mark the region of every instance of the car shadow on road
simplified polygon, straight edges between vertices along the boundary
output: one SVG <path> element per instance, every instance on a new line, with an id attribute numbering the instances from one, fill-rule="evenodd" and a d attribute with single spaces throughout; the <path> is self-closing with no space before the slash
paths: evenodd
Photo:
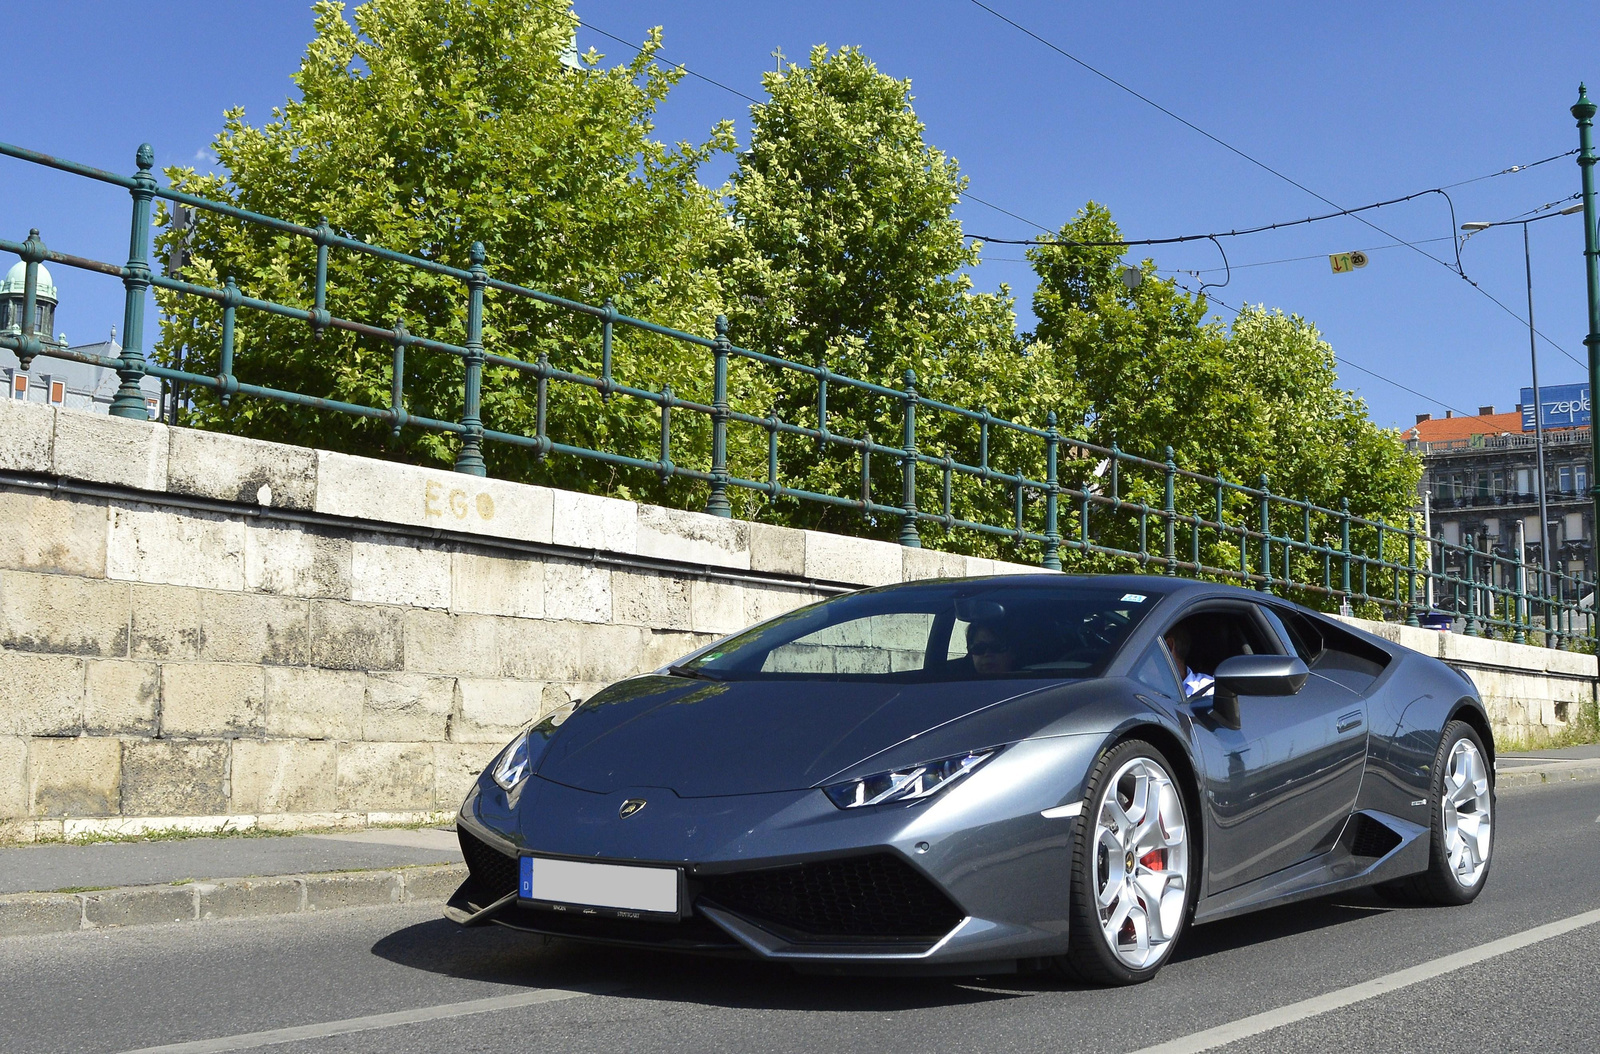
<path id="1" fill-rule="evenodd" d="M 823 975 L 797 973 L 786 966 L 747 959 L 718 958 L 582 944 L 489 926 L 467 929 L 442 919 L 405 927 L 378 940 L 371 952 L 395 964 L 458 978 L 525 987 L 624 989 L 630 997 L 740 1009 L 813 1010 L 848 1012 L 889 1012 L 988 1003 L 1077 988 L 1053 973 L 975 977 Z"/>
<path id="2" fill-rule="evenodd" d="M 1307 901 L 1257 912 L 1248 915 L 1192 927 L 1183 937 L 1173 956 L 1173 963 L 1202 958 L 1282 938 L 1333 928 L 1391 912 L 1395 906 L 1368 892 L 1358 891 L 1351 894 L 1319 900 Z"/>

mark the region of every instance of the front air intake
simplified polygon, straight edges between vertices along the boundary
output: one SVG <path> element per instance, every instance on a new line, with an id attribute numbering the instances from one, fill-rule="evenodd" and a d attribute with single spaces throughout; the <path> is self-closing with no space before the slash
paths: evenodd
<path id="1" fill-rule="evenodd" d="M 701 899 L 799 939 L 814 942 L 836 940 L 934 941 L 944 936 L 964 918 L 962 911 L 922 874 L 899 857 L 886 853 L 788 867 L 702 877 Z"/>
<path id="2" fill-rule="evenodd" d="M 517 892 L 520 884 L 517 858 L 502 853 L 458 826 L 457 833 L 468 870 L 471 883 L 467 898 L 481 909 L 511 893 Z"/>

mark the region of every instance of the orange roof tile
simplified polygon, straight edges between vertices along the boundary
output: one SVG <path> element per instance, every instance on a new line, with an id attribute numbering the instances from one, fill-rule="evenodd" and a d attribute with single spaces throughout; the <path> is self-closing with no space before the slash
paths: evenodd
<path id="1" fill-rule="evenodd" d="M 1469 438 L 1474 435 L 1496 435 L 1522 432 L 1522 414 L 1517 411 L 1488 415 L 1471 415 L 1432 419 L 1420 422 L 1403 433 L 1405 440 L 1419 440 L 1423 442 L 1437 442 Z"/>

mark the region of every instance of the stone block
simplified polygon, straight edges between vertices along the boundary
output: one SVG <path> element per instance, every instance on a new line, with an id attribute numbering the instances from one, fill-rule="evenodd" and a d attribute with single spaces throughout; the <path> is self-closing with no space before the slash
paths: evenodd
<path id="1" fill-rule="evenodd" d="M 155 663 L 117 660 L 88 660 L 86 667 L 86 685 L 84 707 L 84 729 L 88 735 L 127 735 L 152 736 L 156 734 L 160 683 L 159 667 Z"/>
<path id="2" fill-rule="evenodd" d="M 751 559 L 750 566 L 752 570 L 801 578 L 806 576 L 806 533 L 801 530 L 751 522 L 749 526 Z"/>
<path id="3" fill-rule="evenodd" d="M 0 897 L 0 937 L 4 937 L 77 931 L 81 928 L 83 919 L 83 902 L 79 897 L 67 894 L 24 893 Z"/>
<path id="4" fill-rule="evenodd" d="M 596 625 L 584 628 L 581 637 L 580 663 L 575 677 L 565 678 L 582 682 L 608 683 L 650 669 L 645 663 L 652 632 L 642 627 L 611 625 Z"/>
<path id="5" fill-rule="evenodd" d="M 354 538 L 351 550 L 351 598 L 355 601 L 421 607 L 446 608 L 450 606 L 451 576 L 451 554 L 438 546 L 397 536 L 365 535 Z"/>
<path id="6" fill-rule="evenodd" d="M 584 622 L 609 622 L 612 617 L 611 571 L 605 568 L 584 564 L 552 562 L 545 565 L 545 583 L 544 616 L 548 618 Z"/>
<path id="7" fill-rule="evenodd" d="M 401 903 L 404 899 L 404 885 L 398 873 L 391 871 L 365 871 L 348 873 L 307 875 L 302 880 L 305 890 L 304 910 L 311 911 L 373 906 Z"/>
<path id="8" fill-rule="evenodd" d="M 400 873 L 404 881 L 406 901 L 420 903 L 442 902 L 448 900 L 467 877 L 467 870 L 464 864 L 444 864 L 402 868 Z"/>
<path id="9" fill-rule="evenodd" d="M 539 682 L 461 678 L 457 680 L 458 699 L 456 713 L 450 722 L 450 740 L 456 743 L 491 743 L 504 745 L 516 731 L 537 718 L 542 712 L 544 684 Z"/>
<path id="10" fill-rule="evenodd" d="M 57 494 L 34 494 L 18 492 L 0 492 L 0 567 L 103 579 L 106 569 L 107 507 L 104 503 Z"/>
<path id="11" fill-rule="evenodd" d="M 455 699 L 455 678 L 408 673 L 372 674 L 367 680 L 364 700 L 361 738 L 371 741 L 444 742 Z"/>
<path id="12" fill-rule="evenodd" d="M 209 592 L 200 594 L 201 644 L 198 655 L 202 660 L 273 665 L 301 665 L 309 660 L 309 606 L 306 600 L 257 594 Z"/>
<path id="13" fill-rule="evenodd" d="M 310 618 L 312 663 L 318 667 L 349 670 L 393 670 L 402 668 L 404 657 L 401 609 L 364 606 L 339 601 L 312 600 Z"/>
<path id="14" fill-rule="evenodd" d="M 131 740 L 124 743 L 122 755 L 122 813 L 131 816 L 215 816 L 226 812 L 229 745 L 221 741 Z"/>
<path id="15" fill-rule="evenodd" d="M 553 539 L 555 544 L 625 554 L 637 553 L 638 506 L 631 502 L 600 496 L 559 490 L 553 492 Z"/>
<path id="16" fill-rule="evenodd" d="M 158 423 L 113 417 L 106 414 L 62 409 L 57 412 L 52 452 L 54 473 L 63 477 L 159 492 L 167 488 L 168 428 Z"/>
<path id="17" fill-rule="evenodd" d="M 541 620 L 500 619 L 495 622 L 494 661 L 486 666 L 462 667 L 489 676 L 527 680 L 582 680 L 583 642 L 599 630 L 595 624 Z"/>
<path id="18" fill-rule="evenodd" d="M 752 583 L 744 591 L 744 617 L 746 625 L 755 625 L 816 601 L 820 598 L 813 594 L 793 589 L 765 587 Z"/>
<path id="19" fill-rule="evenodd" d="M 746 627 L 744 596 L 748 588 L 741 584 L 709 579 L 695 579 L 690 582 L 691 608 L 691 627 L 694 631 L 721 635 L 735 632 Z"/>
<path id="20" fill-rule="evenodd" d="M 201 591 L 190 587 L 135 584 L 131 588 L 131 620 L 130 653 L 132 657 L 170 661 L 193 661 L 199 657 L 204 636 L 201 613 Z"/>
<path id="21" fill-rule="evenodd" d="M 526 618 L 540 618 L 544 616 L 545 565 L 542 559 L 533 557 L 516 558 L 461 551 L 456 551 L 451 558 L 450 608 L 454 611 Z"/>
<path id="22" fill-rule="evenodd" d="M 1597 668 L 1597 659 L 1596 655 L 1542 648 L 1536 648 L 1542 655 L 1544 669 L 1557 676 L 1580 678 L 1593 681 L 1600 676 L 1600 668 Z"/>
<path id="23" fill-rule="evenodd" d="M 805 531 L 805 576 L 812 579 L 857 586 L 873 586 L 900 582 L 903 570 L 902 547 L 895 543 L 849 537 L 814 531 Z"/>
<path id="24" fill-rule="evenodd" d="M 126 583 L 70 576 L 0 570 L 0 646 L 24 651 L 113 657 L 127 655 L 129 632 L 129 588 Z"/>
<path id="25" fill-rule="evenodd" d="M 245 528 L 244 521 L 211 514 L 152 508 L 143 504 L 112 508 L 107 543 L 107 576 L 113 579 L 236 591 L 244 589 L 244 544 Z"/>
<path id="26" fill-rule="evenodd" d="M 339 743 L 336 763 L 338 808 L 365 811 L 431 810 L 435 799 L 435 771 L 432 744 L 364 743 Z"/>
<path id="27" fill-rule="evenodd" d="M 410 609 L 403 612 L 403 648 L 404 668 L 407 672 L 487 675 L 498 668 L 497 629 L 500 620 L 485 615 L 467 614 L 454 615 L 443 611 L 423 609 Z"/>
<path id="28" fill-rule="evenodd" d="M 269 737 L 296 738 L 319 740 L 354 740 L 360 738 L 367 679 L 363 673 L 314 668 L 266 667 L 264 671 L 264 729 Z"/>
<path id="29" fill-rule="evenodd" d="M 192 885 L 178 886 L 149 886 L 120 889 L 88 894 L 83 897 L 83 918 L 85 923 L 97 927 L 113 927 L 162 924 L 195 920 L 196 892 Z"/>
<path id="30" fill-rule="evenodd" d="M 116 815 L 120 810 L 122 776 L 120 740 L 108 738 L 36 739 L 30 741 L 28 751 L 28 784 L 32 815 L 39 817 L 78 817 Z"/>
<path id="31" fill-rule="evenodd" d="M 38 404 L 8 398 L 0 401 L 0 469 L 18 472 L 48 474 L 52 473 L 52 452 L 56 411 L 53 406 Z"/>
<path id="32" fill-rule="evenodd" d="M 967 560 L 964 556 L 928 549 L 918 549 L 902 547 L 903 571 L 903 581 L 948 578 L 963 578 L 967 576 Z"/>
<path id="33" fill-rule="evenodd" d="M 469 743 L 434 743 L 437 802 L 436 807 L 440 809 L 457 809 L 479 776 L 509 739 L 509 734 L 505 740 L 497 742 Z"/>
<path id="34" fill-rule="evenodd" d="M 253 505 L 303 510 L 313 508 L 316 485 L 316 452 L 312 449 L 268 442 L 215 432 L 178 428 L 170 430 L 167 472 L 168 486 L 172 492 Z"/>
<path id="35" fill-rule="evenodd" d="M 672 663 L 703 645 L 707 639 L 705 635 L 666 630 L 653 630 L 646 639 L 643 650 L 638 656 L 636 673 L 654 670 Z"/>
<path id="36" fill-rule="evenodd" d="M 21 737 L 9 736 L 0 736 L 0 819 L 15 819 L 29 816 L 27 750 L 27 740 Z"/>
<path id="37" fill-rule="evenodd" d="M 244 735 L 259 735 L 264 726 L 264 692 L 263 669 L 258 665 L 240 665 L 209 663 L 168 663 L 161 666 L 161 696 L 160 719 L 161 734 L 166 737 L 197 738 L 232 738 Z"/>
<path id="38" fill-rule="evenodd" d="M 612 574 L 612 618 L 615 622 L 656 628 L 687 629 L 691 626 L 690 582 L 684 577 L 673 575 L 617 571 Z"/>
<path id="39" fill-rule="evenodd" d="M 640 504 L 637 508 L 636 554 L 642 556 L 688 563 L 742 569 L 749 569 L 751 557 L 750 525 L 743 521 L 701 513 Z"/>
<path id="40" fill-rule="evenodd" d="M 966 577 L 979 577 L 995 575 L 1001 573 L 997 561 L 987 558 L 967 556 L 965 560 L 967 566 Z"/>
<path id="41" fill-rule="evenodd" d="M 302 910 L 304 898 L 304 880 L 292 877 L 231 879 L 213 883 L 196 883 L 193 887 L 198 902 L 197 915 L 199 919 L 250 917 L 296 913 Z"/>
<path id="42" fill-rule="evenodd" d="M 85 679 L 84 660 L 73 656 L 35 655 L 0 648 L 0 682 L 6 689 L 0 696 L 0 734 L 43 736 L 69 736 L 78 734 L 83 728 Z"/>
<path id="43" fill-rule="evenodd" d="M 995 563 L 995 573 L 1006 575 L 1033 574 L 1047 574 L 1056 573 L 1038 564 L 997 561 Z"/>
<path id="44" fill-rule="evenodd" d="M 552 492 L 544 488 L 318 450 L 316 511 L 380 522 L 414 525 L 486 536 L 549 543 L 552 536 Z"/>
<path id="45" fill-rule="evenodd" d="M 247 523 L 245 537 L 245 585 L 248 590 L 299 597 L 347 599 L 351 596 L 352 541 L 349 537 L 297 524 L 269 522 Z"/>
<path id="46" fill-rule="evenodd" d="M 336 746 L 330 742 L 309 742 L 290 740 L 236 740 L 232 744 L 229 812 L 237 814 L 311 813 L 333 811 L 337 806 L 336 783 Z"/>

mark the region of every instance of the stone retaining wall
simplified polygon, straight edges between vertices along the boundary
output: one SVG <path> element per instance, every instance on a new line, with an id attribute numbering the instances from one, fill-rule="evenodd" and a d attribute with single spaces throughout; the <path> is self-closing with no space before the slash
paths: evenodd
<path id="1" fill-rule="evenodd" d="M 0 841 L 127 832 L 163 827 L 288 829 L 444 818 L 513 730 L 622 676 L 658 666 L 714 637 L 843 589 L 922 578 L 1040 569 L 878 542 L 790 529 L 0 399 Z M 1505 727 L 1555 729 L 1578 715 L 1567 707 L 1595 699 L 1595 658 L 1379 625 L 1376 631 L 1470 667 Z"/>

